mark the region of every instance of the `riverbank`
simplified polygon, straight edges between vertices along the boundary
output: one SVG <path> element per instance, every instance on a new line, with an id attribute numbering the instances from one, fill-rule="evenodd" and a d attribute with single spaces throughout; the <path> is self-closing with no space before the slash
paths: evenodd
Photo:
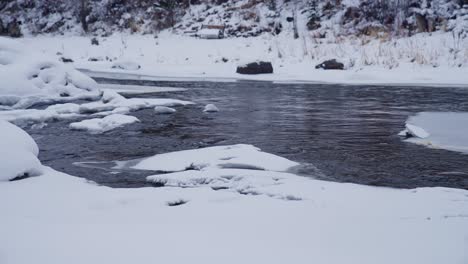
<path id="1" fill-rule="evenodd" d="M 211 40 L 205 40 L 163 32 L 156 37 L 152 35 L 133 35 L 115 34 L 109 37 L 97 38 L 99 45 L 91 45 L 91 37 L 61 36 L 40 36 L 20 39 L 28 48 L 50 54 L 60 59 L 71 59 L 73 65 L 77 68 L 104 73 L 130 74 L 152 78 L 184 78 L 230 80 L 237 79 L 294 82 L 313 82 L 347 84 L 389 84 L 455 86 L 468 87 L 468 39 L 455 39 L 448 33 L 419 34 L 412 37 L 383 41 L 376 39 L 365 41 L 357 38 L 320 40 L 309 38 L 294 39 L 285 33 L 279 36 L 263 35 L 258 37 Z M 274 74 L 252 75 L 241 75 L 236 73 L 236 67 L 241 64 L 259 60 L 272 61 Z M 315 69 L 316 65 L 328 59 L 337 59 L 345 65 L 345 71 Z"/>

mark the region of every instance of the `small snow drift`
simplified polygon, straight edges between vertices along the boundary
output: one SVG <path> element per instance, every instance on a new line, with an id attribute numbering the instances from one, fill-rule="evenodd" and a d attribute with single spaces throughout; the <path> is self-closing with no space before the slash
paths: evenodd
<path id="1" fill-rule="evenodd" d="M 96 97 L 99 93 L 96 87 L 96 82 L 90 78 L 74 69 L 74 68 L 59 61 L 54 57 L 49 57 L 41 53 L 35 53 L 30 51 L 19 42 L 6 38 L 0 37 L 0 80 L 2 80 L 2 85 L 0 88 L 0 104 L 6 107 L 19 108 L 26 108 L 35 103 L 42 100 L 58 100 L 88 97 Z"/>
<path id="2" fill-rule="evenodd" d="M 125 70 L 129 70 L 134 71 L 140 69 L 141 67 L 139 64 L 130 60 L 119 60 L 121 61 L 116 61 L 112 66 L 112 68 L 117 69 Z"/>
<path id="3" fill-rule="evenodd" d="M 407 120 L 406 129 L 398 134 L 404 136 L 411 135 L 406 141 L 413 143 L 419 144 L 432 147 L 468 153 L 468 113 L 462 113 L 448 112 L 444 113 L 440 112 L 421 112 L 416 115 L 411 117 Z"/>
<path id="4" fill-rule="evenodd" d="M 254 62 L 243 65 L 238 66 L 236 72 L 239 74 L 250 74 L 248 75 L 255 74 L 269 74 L 273 73 L 273 67 L 271 62 L 257 61 L 259 62 Z"/>
<path id="5" fill-rule="evenodd" d="M 154 109 L 157 115 L 158 114 L 171 114 L 176 112 L 176 110 L 172 108 L 163 106 L 156 106 Z"/>
<path id="6" fill-rule="evenodd" d="M 209 112 L 207 113 L 214 112 L 219 112 L 219 109 L 213 104 L 209 104 L 205 106 L 204 111 L 205 112 Z"/>
<path id="7" fill-rule="evenodd" d="M 0 129 L 1 133 L 0 140 L 0 181 L 6 181 L 39 175 L 42 171 L 42 166 L 37 157 L 39 150 L 34 140 L 24 131 L 20 128 L 8 122 L 0 120 Z"/>
<path id="8" fill-rule="evenodd" d="M 331 70 L 344 70 L 344 64 L 340 62 L 339 62 L 335 59 L 331 59 L 333 60 L 327 60 L 315 66 L 317 67 L 314 68 L 318 69 Z"/>
<path id="9" fill-rule="evenodd" d="M 86 130 L 91 133 L 95 134 L 99 133 L 103 133 L 128 124 L 139 122 L 138 118 L 131 116 L 119 114 L 114 114 L 101 118 L 96 118 L 73 123 L 70 124 L 70 128 L 78 130 Z"/>

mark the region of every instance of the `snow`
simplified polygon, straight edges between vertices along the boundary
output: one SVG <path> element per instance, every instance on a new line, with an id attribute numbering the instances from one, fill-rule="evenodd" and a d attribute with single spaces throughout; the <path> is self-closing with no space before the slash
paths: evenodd
<path id="1" fill-rule="evenodd" d="M 33 139 L 24 131 L 18 127 L 6 121 L 0 121 L 0 129 L 1 133 L 0 140 L 0 182 L 10 180 L 18 177 L 39 175 L 42 170 L 42 166 L 40 162 L 37 158 L 39 151 L 38 147 Z"/>
<path id="2" fill-rule="evenodd" d="M 157 114 L 171 114 L 176 112 L 176 110 L 172 108 L 161 106 L 156 106 L 154 109 Z"/>
<path id="3" fill-rule="evenodd" d="M 182 171 L 188 168 L 194 168 L 201 169 L 206 167 L 231 168 L 241 167 L 254 168 L 261 170 L 284 171 L 299 164 L 268 153 L 263 152 L 259 149 L 249 145 L 240 144 L 231 146 L 221 146 L 162 154 L 144 159 L 131 168 L 138 169 L 164 171 Z"/>
<path id="4" fill-rule="evenodd" d="M 209 104 L 204 107 L 204 112 L 217 112 L 220 110 L 213 104 Z"/>
<path id="5" fill-rule="evenodd" d="M 62 63 L 53 55 L 48 55 L 37 52 L 34 52 L 35 49 L 22 44 L 18 41 L 12 40 L 4 37 L 0 37 L 0 78 L 2 82 L 0 89 L 0 105 L 13 108 L 26 108 L 38 102 L 45 101 L 58 101 L 71 100 L 81 98 L 95 98 L 98 94 L 95 81 L 71 67 Z"/>
<path id="6" fill-rule="evenodd" d="M 152 108 L 156 106 L 182 106 L 192 104 L 192 102 L 174 99 L 162 98 L 131 98 L 127 99 L 116 92 L 112 90 L 105 89 L 100 97 L 100 100 L 87 103 L 78 104 L 72 103 L 58 104 L 52 105 L 44 109 L 20 109 L 16 110 L 0 111 L 0 120 L 15 122 L 44 122 L 53 119 L 68 119 L 81 117 L 87 114 L 98 116 L 105 116 L 113 114 L 125 114 L 145 108 Z"/>
<path id="7" fill-rule="evenodd" d="M 422 112 L 410 117 L 407 121 L 408 124 L 412 124 L 412 130 L 416 137 L 407 139 L 406 141 L 427 146 L 433 148 L 438 148 L 461 152 L 468 153 L 468 113 L 462 112 Z M 417 130 L 413 129 L 415 128 L 420 128 Z M 425 134 L 424 131 L 428 131 Z"/>
<path id="8" fill-rule="evenodd" d="M 411 135 L 411 136 L 423 139 L 429 137 L 429 133 L 422 128 L 419 127 L 411 124 L 409 124 L 408 123 L 404 126 L 406 127 L 405 131 L 404 131 L 406 135 Z"/>
<path id="9" fill-rule="evenodd" d="M 186 177 L 203 177 L 220 180 L 217 175 L 226 176 L 227 185 L 219 185 L 213 181 L 206 184 L 195 184 L 190 188 L 168 187 L 155 188 L 117 189 L 105 187 L 46 168 L 41 176 L 19 181 L 0 183 L 0 210 L 3 214 L 0 226 L 0 260 L 5 263 L 71 263 L 154 263 L 155 259 L 165 263 L 219 263 L 220 258 L 226 263 L 254 262 L 263 263 L 308 263 L 312 261 L 332 264 L 345 263 L 380 264 L 411 263 L 437 264 L 442 263 L 465 263 L 468 259 L 466 254 L 468 230 L 466 223 L 468 214 L 468 191 L 447 188 L 391 189 L 321 181 L 282 172 L 241 169 L 223 169 L 211 167 L 209 171 L 187 171 L 177 175 L 160 175 L 175 182 L 186 181 Z M 252 146 L 235 146 L 229 149 L 218 149 L 213 157 L 247 155 L 254 153 L 263 156 Z M 283 169 L 295 163 L 266 153 L 269 157 L 264 164 L 254 159 L 257 166 L 267 168 L 280 158 Z M 191 158 L 178 165 L 171 165 L 175 170 L 184 167 Z M 196 157 L 195 151 L 177 155 Z M 181 201 L 186 203 L 178 206 L 168 206 Z M 235 184 L 236 178 L 243 178 L 239 185 Z"/>
<path id="10" fill-rule="evenodd" d="M 112 114 L 102 118 L 97 118 L 85 120 L 79 122 L 75 122 L 70 124 L 70 128 L 78 130 L 85 130 L 93 134 L 102 133 L 121 127 L 125 125 L 134 123 L 139 122 L 138 118 L 131 116 L 119 114 Z"/>
<path id="11" fill-rule="evenodd" d="M 314 38 L 308 33 L 295 40 L 288 34 L 273 36 L 266 34 L 256 37 L 207 40 L 177 35 L 164 31 L 159 34 L 157 39 L 149 35 L 133 35 L 117 34 L 104 38 L 99 46 L 91 45 L 89 38 L 81 37 L 42 36 L 22 39 L 23 44 L 33 49 L 45 50 L 49 55 L 61 50 L 74 61 L 74 66 L 91 71 L 112 74 L 120 73 L 127 74 L 130 79 L 143 77 L 164 78 L 192 78 L 200 80 L 209 78 L 219 80 L 228 79 L 232 80 L 243 79 L 277 81 L 291 81 L 360 84 L 409 84 L 454 85 L 466 87 L 468 80 L 467 70 L 468 60 L 466 49 L 468 39 L 455 40 L 450 33 L 435 32 L 431 34 L 420 34 L 407 38 L 397 38 L 388 40 L 349 38 L 340 37 L 321 39 Z M 236 67 L 239 63 L 257 60 L 272 61 L 275 73 L 267 76 L 244 76 L 236 73 Z M 142 67 L 136 72 L 131 70 L 111 69 L 113 62 L 109 61 L 93 62 L 87 60 L 92 57 L 125 58 L 137 62 Z M 317 70 L 314 66 L 328 59 L 336 59 L 345 64 L 346 70 L 340 72 Z M 80 49 L 75 49 L 76 45 L 80 45 Z M 224 63 L 223 58 L 229 59 Z"/>

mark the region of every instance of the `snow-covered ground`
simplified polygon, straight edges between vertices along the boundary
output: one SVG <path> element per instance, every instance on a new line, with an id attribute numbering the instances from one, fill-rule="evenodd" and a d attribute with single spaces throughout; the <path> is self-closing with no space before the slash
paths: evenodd
<path id="1" fill-rule="evenodd" d="M 156 262 L 173 263 L 260 263 L 379 263 L 423 263 L 428 264 L 453 263 L 462 264 L 468 262 L 468 191 L 445 188 L 422 188 L 410 190 L 381 188 L 321 181 L 300 177 L 286 171 L 297 163 L 266 153 L 247 145 L 237 145 L 158 155 L 141 161 L 140 166 L 167 170 L 194 169 L 177 173 L 152 176 L 148 180 L 158 177 L 167 178 L 168 186 L 159 188 L 115 189 L 101 186 L 41 166 L 41 176 L 10 182 L 0 182 L 0 263 L 11 264 L 42 263 L 152 263 Z M 22 131 L 10 144 L 10 149 L 21 149 L 25 146 L 32 146 L 31 139 Z M 187 188 L 174 187 L 170 182 L 202 176 L 206 178 Z M 2 167 L 9 162 L 8 156 L 0 160 Z M 2 127 L 20 130 L 2 122 Z"/>
<path id="2" fill-rule="evenodd" d="M 109 37 L 99 39 L 100 45 L 92 45 L 89 37 L 59 36 L 28 37 L 20 40 L 30 49 L 44 52 L 59 57 L 71 58 L 75 67 L 103 73 L 129 73 L 140 76 L 214 79 L 222 80 L 247 79 L 282 81 L 303 81 L 360 84 L 415 84 L 468 86 L 468 39 L 458 39 L 449 33 L 435 32 L 431 34 L 419 34 L 412 37 L 384 41 L 379 39 L 343 38 L 339 37 L 335 38 L 319 39 L 306 35 L 296 40 L 286 33 L 278 36 L 264 35 L 253 38 L 234 38 L 215 40 L 206 40 L 185 36 L 175 35 L 165 31 L 156 38 L 152 35 L 135 35 L 115 34 Z M 236 74 L 236 65 L 257 60 L 264 60 L 273 62 L 274 74 L 269 74 L 249 76 Z M 315 69 L 315 65 L 333 57 L 345 64 L 345 71 L 328 71 Z M 122 62 L 132 67 L 115 68 L 115 64 Z"/>
<path id="3" fill-rule="evenodd" d="M 408 126 L 417 133 L 410 133 L 413 137 L 408 138 L 406 141 L 427 146 L 433 148 L 439 148 L 468 153 L 468 113 L 446 112 L 423 112 L 411 117 L 407 121 L 407 128 L 404 132 L 408 131 Z"/>

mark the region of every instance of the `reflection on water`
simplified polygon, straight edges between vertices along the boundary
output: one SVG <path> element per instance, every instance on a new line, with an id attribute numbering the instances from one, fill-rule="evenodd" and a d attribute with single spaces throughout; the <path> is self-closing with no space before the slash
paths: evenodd
<path id="1" fill-rule="evenodd" d="M 91 135 L 78 131 L 70 131 L 64 121 L 55 122 L 41 130 L 30 130 L 41 148 L 41 160 L 58 170 L 87 178 L 112 187 L 130 187 L 147 186 L 143 178 L 154 173 L 128 170 L 117 172 L 104 165 L 105 169 L 74 166 L 72 162 L 130 160 L 165 152 L 209 146 L 241 143 L 252 144 L 266 151 L 300 162 L 315 165 L 299 169 L 300 174 L 327 180 L 385 186 L 410 188 L 424 186 L 444 186 L 468 189 L 468 155 L 434 149 L 403 142 L 396 134 L 401 131 L 408 116 L 421 111 L 468 111 L 468 89 L 449 88 L 350 86 L 311 84 L 277 84 L 266 82 L 239 82 L 235 83 L 129 81 L 97 79 L 101 82 L 187 88 L 187 90 L 168 93 L 133 95 L 143 97 L 167 97 L 195 101 L 197 105 L 182 107 L 173 115 L 155 115 L 152 108 L 131 113 L 143 122 L 98 135 Z M 213 114 L 202 113 L 203 106 L 208 103 L 215 103 L 221 111 Z"/>

